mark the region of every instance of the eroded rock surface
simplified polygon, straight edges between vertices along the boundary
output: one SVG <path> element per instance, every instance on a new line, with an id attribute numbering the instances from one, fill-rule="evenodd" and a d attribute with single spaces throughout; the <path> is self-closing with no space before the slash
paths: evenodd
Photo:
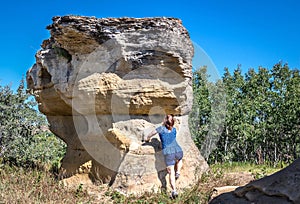
<path id="1" fill-rule="evenodd" d="M 61 176 L 69 177 L 79 172 L 80 166 L 91 161 L 89 174 L 93 180 L 108 183 L 115 188 L 128 192 L 136 192 L 157 189 L 168 186 L 165 168 L 158 137 L 152 139 L 151 143 L 141 143 L 143 137 L 160 124 L 165 114 L 171 113 L 176 115 L 176 126 L 178 134 L 178 141 L 184 150 L 184 164 L 180 178 L 177 183 L 179 187 L 186 187 L 196 182 L 195 175 L 199 175 L 208 168 L 207 164 L 192 141 L 188 125 L 188 114 L 192 107 L 191 62 L 193 55 L 193 47 L 187 31 L 182 25 L 180 20 L 172 18 L 111 18 L 103 19 L 75 16 L 53 17 L 53 24 L 47 27 L 51 33 L 51 37 L 43 42 L 41 50 L 36 53 L 36 62 L 27 74 L 28 87 L 35 96 L 39 104 L 39 110 L 46 115 L 49 122 L 51 131 L 67 143 L 67 152 L 62 162 Z"/>

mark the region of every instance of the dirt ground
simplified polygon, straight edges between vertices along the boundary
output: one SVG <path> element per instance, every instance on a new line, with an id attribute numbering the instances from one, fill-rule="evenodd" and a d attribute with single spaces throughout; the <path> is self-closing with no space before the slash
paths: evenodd
<path id="1" fill-rule="evenodd" d="M 200 192 L 204 194 L 209 195 L 210 199 L 212 199 L 220 194 L 228 192 L 233 191 L 238 187 L 243 186 L 254 180 L 254 176 L 249 172 L 232 172 L 230 173 L 225 173 L 215 177 L 210 177 L 206 182 L 200 183 L 201 187 L 199 189 Z"/>
<path id="2" fill-rule="evenodd" d="M 231 172 L 233 173 L 228 173 L 224 174 L 225 181 L 226 180 L 232 184 L 239 186 L 243 186 L 250 182 L 250 181 L 254 180 L 254 176 L 251 173 L 247 172 Z"/>

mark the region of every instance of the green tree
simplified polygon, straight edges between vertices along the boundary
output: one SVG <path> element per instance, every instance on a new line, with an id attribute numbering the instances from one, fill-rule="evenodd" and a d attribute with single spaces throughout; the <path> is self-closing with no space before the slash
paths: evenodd
<path id="1" fill-rule="evenodd" d="M 26 93 L 24 82 L 24 80 L 22 80 L 15 94 L 9 86 L 0 87 L 0 148 L 2 161 L 12 163 L 10 164 L 25 166 L 57 162 L 58 158 L 62 156 L 64 153 L 65 146 L 63 142 L 57 139 L 53 134 L 48 131 L 42 130 L 42 128 L 47 128 L 46 118 L 37 112 L 36 107 L 36 103 L 30 95 Z"/>
<path id="2" fill-rule="evenodd" d="M 206 160 L 214 149 L 215 149 L 224 125 L 225 119 L 225 110 L 226 104 L 225 93 L 222 81 L 218 80 L 214 82 L 208 80 L 209 76 L 207 73 L 207 67 L 203 66 L 194 72 L 193 80 L 193 84 L 194 98 L 192 110 L 190 114 L 189 120 L 191 132 L 195 142 Z"/>
<path id="3" fill-rule="evenodd" d="M 223 81 L 224 87 L 226 94 L 226 108 L 225 106 L 226 113 L 225 126 L 219 141 L 217 145 L 217 149 L 210 155 L 210 161 L 230 161 L 237 160 L 241 159 L 241 156 L 245 155 L 244 151 L 245 151 L 244 145 L 245 143 L 243 134 L 244 118 L 244 108 L 241 104 L 243 98 L 242 89 L 244 86 L 244 79 L 241 73 L 241 69 L 238 67 L 234 72 L 232 76 L 226 67 L 225 72 L 223 77 Z"/>
<path id="4" fill-rule="evenodd" d="M 204 141 L 206 134 L 207 136 L 208 130 L 209 121 L 211 110 L 211 104 L 209 100 L 208 78 L 207 73 L 207 67 L 203 67 L 198 69 L 193 73 L 193 105 L 192 110 L 189 116 L 189 122 L 191 130 L 191 133 L 198 148 L 201 148 L 202 142 Z"/>
<path id="5" fill-rule="evenodd" d="M 278 63 L 270 70 L 266 68 L 259 67 L 257 72 L 253 69 L 249 69 L 247 73 L 243 76 L 239 67 L 231 75 L 226 68 L 223 78 L 223 81 L 226 92 L 226 124 L 224 130 L 221 135 L 216 149 L 210 156 L 210 161 L 251 161 L 261 163 L 266 161 L 275 162 L 285 161 L 288 162 L 299 157 L 300 144 L 299 146 L 300 120 L 300 82 L 298 69 L 291 70 L 287 64 Z"/>
<path id="6" fill-rule="evenodd" d="M 299 112 L 300 103 L 299 99 L 300 95 L 299 70 L 297 69 L 291 71 L 287 64 L 277 63 L 279 64 L 274 65 L 271 71 L 273 77 L 272 80 L 272 104 L 273 112 L 272 125 L 270 129 L 271 134 L 276 136 L 276 148 L 273 153 L 276 155 L 276 160 L 292 160 L 296 159 L 299 155 L 299 130 L 300 120 L 299 122 L 300 110 Z"/>

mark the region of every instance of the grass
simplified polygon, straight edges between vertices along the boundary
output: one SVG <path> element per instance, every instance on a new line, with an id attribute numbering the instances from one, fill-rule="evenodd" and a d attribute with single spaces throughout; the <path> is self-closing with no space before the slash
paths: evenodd
<path id="1" fill-rule="evenodd" d="M 239 180 L 234 177 L 225 176 L 228 174 L 235 172 L 245 172 L 251 175 L 256 179 L 263 176 L 273 173 L 281 169 L 278 167 L 273 167 L 269 165 L 256 165 L 248 163 L 228 163 L 224 164 L 216 164 L 209 166 L 211 167 L 209 171 L 203 174 L 201 178 L 196 185 L 188 189 L 182 190 L 179 196 L 176 200 L 171 200 L 169 197 L 169 193 L 155 193 L 147 192 L 141 195 L 133 195 L 125 196 L 105 186 L 95 186 L 92 191 L 87 189 L 82 185 L 80 185 L 76 188 L 72 189 L 65 187 L 59 182 L 55 178 L 54 174 L 45 170 L 18 168 L 0 164 L 0 203 L 79 203 L 130 203 L 145 204 L 156 203 L 160 204 L 179 203 L 196 203 L 203 204 L 208 203 L 214 187 L 230 185 L 240 185 Z"/>
<path id="2" fill-rule="evenodd" d="M 280 165 L 276 165 L 268 164 L 269 163 L 258 165 L 253 163 L 245 162 L 230 162 L 221 164 L 219 163 L 211 165 L 211 169 L 223 169 L 221 170 L 225 173 L 236 172 L 248 172 L 252 174 L 254 178 L 255 179 L 259 179 L 263 177 L 274 173 L 278 171 L 287 166 L 287 164 L 285 164 L 281 163 Z"/>

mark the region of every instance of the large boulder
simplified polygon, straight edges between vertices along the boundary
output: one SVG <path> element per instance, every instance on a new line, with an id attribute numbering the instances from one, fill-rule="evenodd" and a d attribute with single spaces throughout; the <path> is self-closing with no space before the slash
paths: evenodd
<path id="1" fill-rule="evenodd" d="M 168 181 L 158 137 L 154 137 L 149 143 L 142 143 L 143 137 L 160 124 L 165 114 L 173 113 L 176 117 L 176 126 L 178 133 L 178 141 L 184 151 L 183 167 L 181 176 L 177 183 L 178 187 L 186 187 L 196 182 L 195 176 L 199 175 L 209 167 L 192 141 L 188 124 L 188 117 L 192 104 L 192 86 L 191 88 L 193 47 L 187 31 L 182 25 L 180 20 L 172 18 L 113 18 L 99 19 L 91 17 L 69 16 L 53 17 L 53 24 L 47 27 L 51 33 L 51 37 L 43 42 L 42 47 L 36 54 L 36 62 L 27 73 L 27 81 L 28 87 L 39 103 L 39 110 L 46 115 L 50 125 L 50 130 L 67 143 L 67 152 L 62 162 L 61 177 L 70 177 L 80 172 L 83 164 L 91 162 L 90 168 L 88 172 L 92 180 L 108 183 L 113 187 L 126 193 L 153 190 L 168 186 Z"/>

